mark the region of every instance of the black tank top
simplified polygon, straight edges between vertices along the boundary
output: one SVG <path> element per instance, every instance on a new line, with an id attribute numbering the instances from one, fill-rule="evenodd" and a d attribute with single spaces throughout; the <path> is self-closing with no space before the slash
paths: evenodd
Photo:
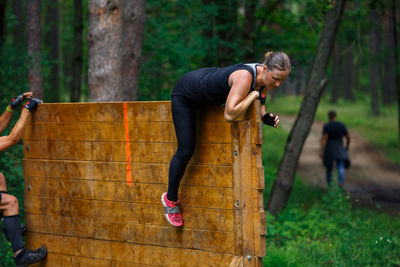
<path id="1" fill-rule="evenodd" d="M 235 71 L 243 69 L 247 70 L 251 73 L 253 81 L 249 91 L 254 90 L 256 71 L 255 66 L 260 65 L 256 63 L 250 64 L 244 64 L 243 63 L 221 68 L 214 67 L 208 68 L 203 68 L 184 74 L 177 82 L 172 92 L 171 96 L 183 96 L 197 104 L 210 105 L 219 105 L 224 104 L 230 91 L 230 87 L 228 81 L 230 75 Z"/>

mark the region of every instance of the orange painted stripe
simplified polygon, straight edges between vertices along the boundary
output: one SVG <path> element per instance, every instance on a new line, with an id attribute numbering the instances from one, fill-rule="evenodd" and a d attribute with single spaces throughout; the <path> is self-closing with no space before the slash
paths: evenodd
<path id="1" fill-rule="evenodd" d="M 128 117 L 127 112 L 127 103 L 125 102 L 123 103 L 124 111 L 124 121 L 125 133 L 126 153 L 126 163 L 127 161 L 126 170 L 126 178 L 128 186 L 131 186 L 132 184 L 131 162 L 130 142 L 129 137 Z"/>

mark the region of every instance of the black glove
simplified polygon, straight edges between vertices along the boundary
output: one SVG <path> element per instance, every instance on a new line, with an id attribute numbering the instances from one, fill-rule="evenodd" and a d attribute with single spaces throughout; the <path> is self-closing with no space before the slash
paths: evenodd
<path id="1" fill-rule="evenodd" d="M 269 112 L 265 114 L 262 119 L 264 124 L 271 126 L 274 126 L 275 125 L 275 121 L 276 115 L 272 113 Z M 271 116 L 272 115 L 274 116 Z"/>
<path id="2" fill-rule="evenodd" d="M 43 101 L 38 99 L 32 98 L 29 102 L 28 101 L 24 107 L 30 111 L 34 110 L 39 105 L 37 104 L 43 103 Z"/>
<path id="3" fill-rule="evenodd" d="M 15 98 L 13 98 L 9 105 L 10 105 L 12 109 L 14 109 L 19 105 L 25 100 L 25 96 L 26 95 L 22 94 L 20 95 Z"/>

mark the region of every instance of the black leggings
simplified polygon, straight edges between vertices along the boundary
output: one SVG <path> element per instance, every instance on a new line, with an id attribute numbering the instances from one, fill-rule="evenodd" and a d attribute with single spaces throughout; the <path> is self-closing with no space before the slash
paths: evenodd
<path id="1" fill-rule="evenodd" d="M 167 199 L 176 202 L 178 199 L 178 191 L 181 180 L 185 172 L 187 166 L 194 152 L 196 143 L 196 127 L 197 107 L 183 96 L 172 96 L 171 101 L 172 115 L 176 133 L 178 145 L 177 150 L 170 163 L 169 172 L 169 179 Z"/>

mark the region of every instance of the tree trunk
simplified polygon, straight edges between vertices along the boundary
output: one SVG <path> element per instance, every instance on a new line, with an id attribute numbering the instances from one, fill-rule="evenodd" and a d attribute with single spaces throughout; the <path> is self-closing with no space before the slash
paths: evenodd
<path id="1" fill-rule="evenodd" d="M 394 19 L 391 3 L 388 3 L 384 16 L 384 47 L 383 54 L 385 59 L 383 63 L 383 77 L 381 82 L 382 86 L 382 100 L 383 104 L 390 104 L 395 102 L 396 89 L 395 70 L 395 60 L 394 55 L 395 51 L 393 30 L 394 32 Z"/>
<path id="2" fill-rule="evenodd" d="M 392 8 L 393 26 L 394 24 L 393 31 L 394 38 L 395 56 L 395 63 L 396 69 L 395 73 L 396 81 L 397 100 L 398 114 L 398 139 L 400 143 L 400 75 L 399 48 L 398 43 L 397 20 L 396 15 L 397 9 L 396 0 L 392 0 Z"/>
<path id="3" fill-rule="evenodd" d="M 14 14 L 16 18 L 17 23 L 13 31 L 13 34 L 14 44 L 19 45 L 25 42 L 25 37 L 26 33 L 25 26 L 24 2 L 23 0 L 12 0 L 11 3 L 12 11 Z"/>
<path id="4" fill-rule="evenodd" d="M 345 54 L 344 56 L 343 54 L 343 87 L 343 98 L 347 100 L 354 101 L 355 99 L 353 92 L 353 71 L 354 67 L 353 60 L 354 60 L 353 55 L 353 50 L 351 46 Z"/>
<path id="5" fill-rule="evenodd" d="M 286 143 L 285 151 L 279 167 L 275 183 L 274 183 L 268 203 L 267 208 L 272 214 L 276 214 L 286 207 L 292 188 L 298 164 L 299 157 L 303 146 L 312 125 L 317 107 L 327 81 L 326 75 L 330 57 L 335 40 L 336 34 L 341 20 L 346 0 L 337 0 L 333 1 L 334 7 L 328 10 L 325 18 L 325 22 L 320 36 L 318 45 L 307 87 L 305 92 L 300 111 Z"/>
<path id="6" fill-rule="evenodd" d="M 49 90 L 46 93 L 46 97 L 48 101 L 57 102 L 59 101 L 59 51 L 58 47 L 59 43 L 59 33 L 58 29 L 59 19 L 58 4 L 58 0 L 52 0 L 48 3 L 47 12 L 47 27 L 49 27 L 49 31 L 46 34 L 46 41 L 50 46 L 50 61 L 51 67 L 49 80 L 50 86 Z"/>
<path id="7" fill-rule="evenodd" d="M 245 1 L 245 17 L 243 34 L 244 44 L 243 48 L 244 48 L 245 53 L 244 58 L 245 56 L 245 62 L 255 62 L 256 60 L 255 49 L 255 21 L 256 1 L 254 0 L 248 0 L 250 1 Z"/>
<path id="8" fill-rule="evenodd" d="M 371 107 L 373 115 L 379 115 L 380 111 L 379 110 L 379 91 L 378 86 L 379 86 L 378 82 L 379 72 L 378 64 L 379 60 L 378 61 L 379 47 L 379 29 L 377 23 L 379 18 L 377 8 L 376 6 L 377 2 L 376 0 L 372 0 L 370 4 L 370 19 L 371 27 L 369 45 L 369 54 L 370 52 L 369 60 L 370 58 L 369 65 L 370 88 L 371 96 Z"/>
<path id="9" fill-rule="evenodd" d="M 82 36 L 83 30 L 83 23 L 82 4 L 82 0 L 74 0 L 74 48 L 73 65 L 72 63 L 73 69 L 73 73 L 71 89 L 70 96 L 70 102 L 79 102 L 81 93 L 81 81 L 83 58 L 83 40 Z"/>
<path id="10" fill-rule="evenodd" d="M 28 77 L 30 86 L 30 90 L 32 91 L 35 98 L 43 99 L 43 84 L 42 77 L 41 54 L 41 36 L 40 13 L 40 0 L 27 0 L 27 35 L 29 62 L 29 68 Z"/>
<path id="11" fill-rule="evenodd" d="M 339 98 L 341 84 L 341 80 L 339 76 L 340 71 L 340 51 L 339 46 L 336 41 L 336 43 L 333 47 L 332 56 L 332 68 L 331 77 L 332 75 L 331 82 L 331 98 L 330 102 L 333 104 L 337 103 L 337 102 Z"/>
<path id="12" fill-rule="evenodd" d="M 146 10 L 146 4 L 145 0 L 138 0 L 134 1 L 130 0 L 124 0 L 124 10 L 123 19 L 121 57 L 122 55 L 122 88 L 124 91 L 124 100 L 137 100 L 141 59 L 142 49 L 142 43 Z"/>
<path id="13" fill-rule="evenodd" d="M 89 80 L 90 100 L 95 102 L 106 101 L 115 101 L 136 100 L 138 79 L 141 54 L 141 46 L 145 15 L 145 0 L 139 0 L 131 1 L 125 0 L 89 0 L 89 36 L 88 40 L 89 56 Z"/>

